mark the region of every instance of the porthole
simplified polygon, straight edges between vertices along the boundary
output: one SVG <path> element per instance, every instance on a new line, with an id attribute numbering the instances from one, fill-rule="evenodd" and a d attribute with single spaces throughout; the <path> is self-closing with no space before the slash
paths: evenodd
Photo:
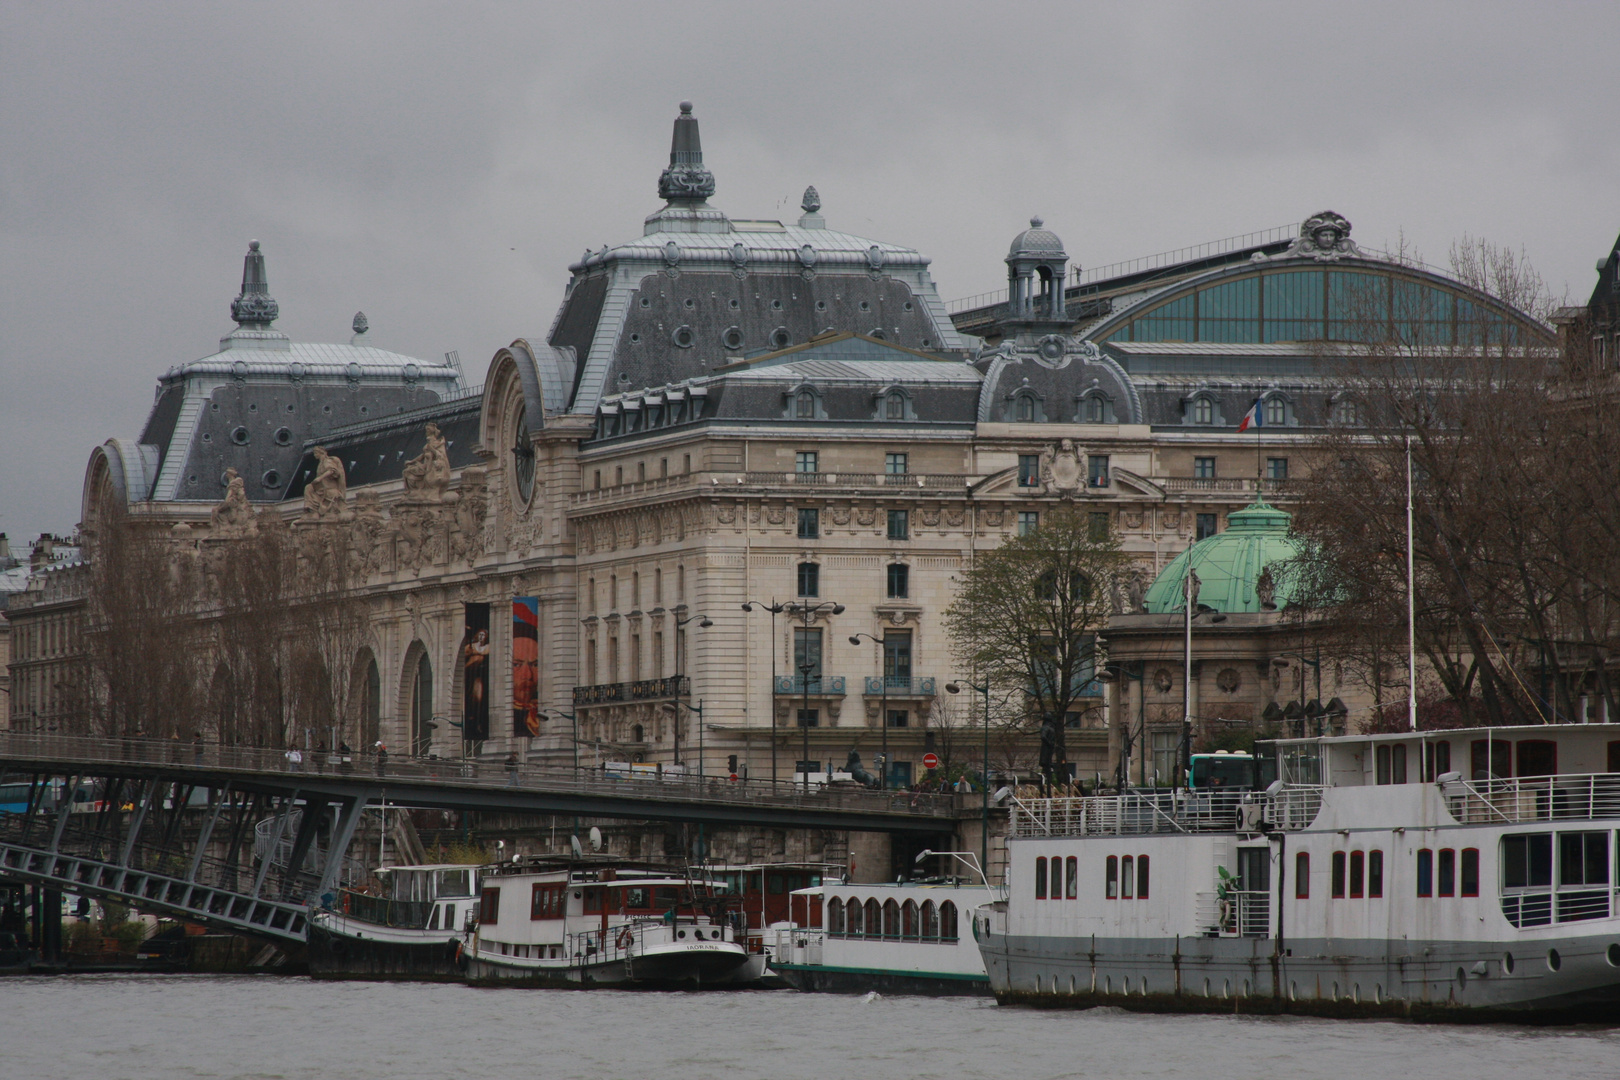
<path id="1" fill-rule="evenodd" d="M 1339 984 L 1335 981 L 1331 987 L 1331 996 L 1330 1000 L 1337 1002 L 1339 999 Z"/>
<path id="2" fill-rule="evenodd" d="M 863 312 L 867 312 L 871 310 L 871 305 L 869 301 L 862 300 L 859 304 L 859 310 Z"/>
<path id="3" fill-rule="evenodd" d="M 1251 984 L 1249 980 L 1245 979 L 1243 983 L 1242 992 L 1242 996 L 1247 999 L 1251 994 Z"/>
<path id="4" fill-rule="evenodd" d="M 818 300 L 815 304 L 815 310 L 819 312 L 826 310 L 827 306 L 826 302 L 823 300 Z"/>
<path id="5" fill-rule="evenodd" d="M 730 309 L 735 311 L 740 309 L 740 303 L 738 299 L 733 298 L 728 301 L 728 306 Z"/>
<path id="6" fill-rule="evenodd" d="M 359 412 L 363 415 L 369 414 L 369 406 L 363 405 L 359 407 Z"/>
<path id="7" fill-rule="evenodd" d="M 684 930 L 680 930 L 677 934 L 678 939 L 685 940 L 687 932 Z"/>
<path id="8" fill-rule="evenodd" d="M 779 298 L 770 300 L 770 308 L 774 311 L 780 311 L 783 307 L 782 301 Z"/>
<path id="9" fill-rule="evenodd" d="M 877 340 L 886 340 L 886 335 L 882 328 L 873 328 L 867 336 Z"/>
<path id="10" fill-rule="evenodd" d="M 1381 984 L 1375 984 L 1374 993 L 1374 1000 L 1375 1004 L 1383 1004 L 1384 1000 Z"/>
<path id="11" fill-rule="evenodd" d="M 641 340 L 639 333 L 633 333 L 629 335 L 629 341 L 633 344 L 638 344 Z"/>
<path id="12" fill-rule="evenodd" d="M 1355 1004 L 1360 1004 L 1361 998 L 1359 984 L 1354 984 L 1352 988 L 1352 999 Z"/>
<path id="13" fill-rule="evenodd" d="M 1076 994 L 1077 990 L 1077 986 L 1075 976 L 1071 975 L 1069 981 L 1069 987 L 1068 992 L 1071 996 Z"/>
<path id="14" fill-rule="evenodd" d="M 1230 998 L 1230 980 L 1223 980 L 1221 994 L 1221 998 L 1224 1000 Z"/>
<path id="15" fill-rule="evenodd" d="M 651 304 L 650 298 L 646 297 L 642 297 L 640 300 L 640 304 L 641 308 L 646 309 L 650 308 Z"/>
<path id="16" fill-rule="evenodd" d="M 228 489 L 230 481 L 229 471 L 220 473 L 219 483 L 221 488 L 226 488 Z"/>
<path id="17" fill-rule="evenodd" d="M 722 333 L 722 343 L 725 348 L 733 351 L 740 350 L 743 345 L 743 335 L 740 327 L 730 326 Z"/>
<path id="18" fill-rule="evenodd" d="M 1502 965 L 1504 973 L 1512 974 L 1515 967 L 1515 960 L 1511 952 L 1503 954 Z M 1611 963 L 1620 966 L 1620 946 L 1611 946 L 1609 954 Z"/>
<path id="19" fill-rule="evenodd" d="M 1561 956 L 1557 949 L 1549 949 L 1546 957 L 1547 966 L 1550 971 L 1556 972 L 1561 969 Z"/>
<path id="20" fill-rule="evenodd" d="M 1111 976 L 1107 976 L 1105 979 L 1105 994 L 1110 995 L 1112 994 L 1112 983 Z"/>
<path id="21" fill-rule="evenodd" d="M 1291 981 L 1289 985 L 1289 1001 L 1297 1001 L 1297 983 Z"/>
<path id="22" fill-rule="evenodd" d="M 295 412 L 295 408 L 294 404 L 290 403 L 285 406 L 285 411 L 290 414 Z"/>
<path id="23" fill-rule="evenodd" d="M 681 349 L 691 348 L 695 341 L 695 336 L 691 326 L 683 325 L 675 329 L 671 339 L 673 344 Z"/>
<path id="24" fill-rule="evenodd" d="M 219 411 L 220 407 L 218 402 L 212 402 L 210 405 L 211 410 L 216 412 Z"/>
<path id="25" fill-rule="evenodd" d="M 1211 981 L 1206 977 L 1203 981 L 1203 996 L 1208 999 L 1211 995 Z"/>
<path id="26" fill-rule="evenodd" d="M 331 405 L 323 405 L 322 410 L 323 414 L 330 414 L 332 410 Z"/>
<path id="27" fill-rule="evenodd" d="M 250 434 L 248 430 L 245 426 L 237 426 L 232 431 L 230 436 L 233 443 L 240 446 L 244 446 L 248 444 L 250 440 Z"/>
<path id="28" fill-rule="evenodd" d="M 274 433 L 273 438 L 276 445 L 284 447 L 290 445 L 292 433 L 288 427 L 280 427 Z"/>
<path id="29" fill-rule="evenodd" d="M 278 489 L 281 483 L 281 478 L 278 471 L 274 470 L 269 470 L 264 473 L 261 479 L 263 486 L 267 489 Z"/>
<path id="30" fill-rule="evenodd" d="M 196 485 L 198 482 L 198 477 L 194 474 L 188 476 L 187 481 L 188 485 Z"/>
<path id="31" fill-rule="evenodd" d="M 1614 967 L 1620 967 L 1620 944 L 1610 944 L 1606 951 L 1606 958 L 1608 963 Z M 1507 969 L 1511 972 L 1511 960 Z"/>
<path id="32" fill-rule="evenodd" d="M 256 403 L 250 403 L 248 407 L 250 413 L 257 412 L 258 407 Z"/>
<path id="33" fill-rule="evenodd" d="M 1140 995 L 1145 997 L 1148 993 L 1148 981 L 1145 976 L 1140 978 Z"/>
<path id="34" fill-rule="evenodd" d="M 913 310 L 913 303 L 907 300 L 903 305 L 903 310 L 908 312 Z"/>
<path id="35" fill-rule="evenodd" d="M 920 342 L 920 347 L 924 349 L 928 349 L 932 347 L 932 343 L 930 339 L 924 337 Z"/>
<path id="36" fill-rule="evenodd" d="M 696 306 L 696 302 L 695 299 L 688 297 L 683 302 L 683 306 L 688 310 L 695 310 Z"/>
<path id="37" fill-rule="evenodd" d="M 206 443 L 211 443 L 212 437 L 211 433 L 205 432 L 201 435 L 202 442 Z"/>
<path id="38" fill-rule="evenodd" d="M 791 343 L 791 337 L 788 331 L 785 327 L 778 327 L 773 331 L 770 339 L 773 348 L 780 349 L 788 347 Z"/>

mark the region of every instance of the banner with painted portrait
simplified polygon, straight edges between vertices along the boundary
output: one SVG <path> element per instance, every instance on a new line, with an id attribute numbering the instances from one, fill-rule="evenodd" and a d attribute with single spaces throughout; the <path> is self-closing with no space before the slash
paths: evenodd
<path id="1" fill-rule="evenodd" d="M 483 603 L 465 603 L 464 633 L 460 653 L 463 687 L 462 738 L 470 743 L 489 739 L 490 643 L 490 605 Z"/>
<path id="2" fill-rule="evenodd" d="M 513 734 L 517 737 L 534 737 L 540 734 L 538 671 L 538 597 L 518 597 L 513 599 L 512 668 Z"/>

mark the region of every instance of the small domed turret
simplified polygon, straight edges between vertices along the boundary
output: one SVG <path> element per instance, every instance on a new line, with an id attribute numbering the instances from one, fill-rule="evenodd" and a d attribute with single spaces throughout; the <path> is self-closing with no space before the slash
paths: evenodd
<path id="1" fill-rule="evenodd" d="M 1015 320 L 1047 320 L 1060 322 L 1065 320 L 1064 285 L 1066 280 L 1068 259 L 1061 240 L 1056 234 L 1044 228 L 1043 220 L 1037 216 L 1030 219 L 1030 227 L 1014 237 L 1005 261 L 1008 265 L 1010 317 Z"/>

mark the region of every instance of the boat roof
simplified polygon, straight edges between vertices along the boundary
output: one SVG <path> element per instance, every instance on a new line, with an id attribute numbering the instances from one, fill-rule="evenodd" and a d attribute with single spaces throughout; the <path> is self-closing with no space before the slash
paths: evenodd
<path id="1" fill-rule="evenodd" d="M 1414 739 L 1486 738 L 1499 739 L 1585 735 L 1620 739 L 1620 724 L 1590 724 L 1546 724 L 1438 729 L 1427 729 L 1296 738 L 1280 738 L 1273 740 L 1279 747 L 1317 744 L 1340 745 L 1367 743 L 1407 741 Z"/>

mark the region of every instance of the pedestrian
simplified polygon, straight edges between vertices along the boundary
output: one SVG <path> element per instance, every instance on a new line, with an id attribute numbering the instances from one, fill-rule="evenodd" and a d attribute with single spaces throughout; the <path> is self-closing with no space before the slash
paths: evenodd
<path id="1" fill-rule="evenodd" d="M 194 765 L 201 766 L 204 762 L 204 741 L 200 729 L 194 733 L 192 742 L 194 754 Z"/>
<path id="2" fill-rule="evenodd" d="M 517 787 L 519 783 L 519 758 L 515 751 L 511 751 L 507 756 L 505 760 L 505 765 L 508 773 L 510 786 Z"/>
<path id="3" fill-rule="evenodd" d="M 301 771 L 302 759 L 302 752 L 294 745 L 290 744 L 285 754 L 288 765 L 288 772 L 297 772 Z"/>
<path id="4" fill-rule="evenodd" d="M 384 744 L 380 741 L 376 743 L 376 775 L 381 778 L 385 775 L 388 753 Z"/>

